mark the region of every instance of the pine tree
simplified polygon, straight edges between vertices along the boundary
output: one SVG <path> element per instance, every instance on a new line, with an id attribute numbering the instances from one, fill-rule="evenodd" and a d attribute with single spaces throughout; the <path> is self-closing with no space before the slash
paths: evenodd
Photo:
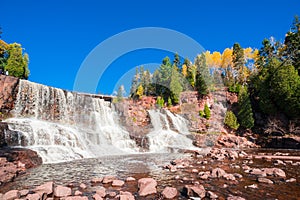
<path id="1" fill-rule="evenodd" d="M 239 92 L 238 99 L 239 110 L 238 115 L 238 119 L 241 126 L 245 128 L 250 129 L 254 126 L 254 122 L 253 113 L 252 109 L 249 95 L 248 90 L 246 86 L 242 86 Z"/>
<path id="2" fill-rule="evenodd" d="M 205 104 L 204 109 L 204 115 L 207 120 L 209 120 L 211 116 L 211 112 L 210 109 L 207 104 Z"/>
<path id="3" fill-rule="evenodd" d="M 239 124 L 237 121 L 237 119 L 235 115 L 232 111 L 227 111 L 225 115 L 224 124 L 228 126 L 230 128 L 236 130 L 238 129 L 240 125 Z"/>
<path id="4" fill-rule="evenodd" d="M 195 87 L 198 92 L 199 95 L 207 95 L 209 91 L 209 88 L 211 84 L 211 77 L 206 63 L 206 59 L 204 54 L 200 54 L 202 55 L 198 55 L 195 60 L 196 72 L 196 80 Z"/>
<path id="5" fill-rule="evenodd" d="M 180 75 L 178 71 L 176 66 L 174 65 L 172 70 L 170 86 L 171 96 L 172 103 L 173 101 L 176 104 L 180 103 L 179 102 L 180 94 L 183 90 L 183 88 L 180 82 Z"/>
<path id="6" fill-rule="evenodd" d="M 123 85 L 122 85 L 118 88 L 117 95 L 117 102 L 119 102 L 123 101 L 123 98 L 125 94 L 125 90 Z"/>
<path id="7" fill-rule="evenodd" d="M 245 64 L 244 51 L 238 43 L 235 43 L 233 46 L 232 58 L 234 73 L 235 71 L 235 76 L 236 78 L 235 83 L 244 84 L 246 82 L 244 74 L 244 66 Z"/>

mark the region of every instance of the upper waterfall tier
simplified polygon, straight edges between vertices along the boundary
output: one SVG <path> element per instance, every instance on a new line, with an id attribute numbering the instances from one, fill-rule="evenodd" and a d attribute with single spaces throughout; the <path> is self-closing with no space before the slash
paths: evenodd
<path id="1" fill-rule="evenodd" d="M 69 160 L 78 158 L 91 157 L 102 155 L 118 154 L 126 152 L 136 152 L 137 148 L 135 142 L 131 140 L 128 133 L 120 127 L 117 120 L 118 116 L 111 110 L 110 103 L 100 99 L 85 95 L 64 91 L 60 89 L 50 87 L 34 83 L 28 81 L 20 80 L 17 98 L 13 112 L 14 118 L 8 119 L 10 129 L 18 133 L 18 138 L 22 138 L 17 145 L 24 145 L 37 151 L 43 158 L 44 162 L 53 162 Z"/>

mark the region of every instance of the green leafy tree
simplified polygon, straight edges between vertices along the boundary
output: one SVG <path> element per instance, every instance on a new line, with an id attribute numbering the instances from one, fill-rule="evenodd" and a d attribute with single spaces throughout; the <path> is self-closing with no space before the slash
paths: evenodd
<path id="1" fill-rule="evenodd" d="M 168 99 L 168 105 L 169 107 L 172 106 L 172 101 L 170 97 Z"/>
<path id="2" fill-rule="evenodd" d="M 235 115 L 232 111 L 227 111 L 225 115 L 224 124 L 228 126 L 230 128 L 236 130 L 238 129 L 240 125 L 239 124 Z"/>
<path id="3" fill-rule="evenodd" d="M 162 97 L 158 96 L 156 102 L 157 106 L 160 108 L 162 108 L 164 105 L 164 99 Z"/>
<path id="4" fill-rule="evenodd" d="M 254 126 L 254 121 L 252 108 L 249 95 L 248 90 L 246 86 L 242 86 L 239 92 L 238 99 L 239 110 L 238 115 L 238 119 L 241 126 L 245 128 L 250 129 Z"/>
<path id="5" fill-rule="evenodd" d="M 12 43 L 14 44 L 9 44 L 8 51 L 9 56 L 8 56 L 7 60 L 7 64 L 5 66 L 5 71 L 6 69 L 9 73 L 9 75 L 14 76 L 19 78 L 28 79 L 29 74 L 28 63 L 29 61 L 28 54 L 23 54 L 21 45 L 16 43 Z"/>

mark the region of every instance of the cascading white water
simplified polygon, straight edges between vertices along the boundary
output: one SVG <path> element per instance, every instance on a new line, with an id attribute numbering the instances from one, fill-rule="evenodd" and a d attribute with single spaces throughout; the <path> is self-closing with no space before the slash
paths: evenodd
<path id="1" fill-rule="evenodd" d="M 85 95 L 64 91 L 60 89 L 45 86 L 27 81 L 20 80 L 17 98 L 13 112 L 14 117 L 7 120 L 10 130 L 18 132 L 19 138 L 23 138 L 23 141 L 20 140 L 18 145 L 24 145 L 38 152 L 42 157 L 44 162 L 57 162 L 89 157 L 136 152 L 138 150 L 134 141 L 130 139 L 129 133 L 122 129 L 116 121 L 117 116 L 112 110 L 109 105 L 110 103 L 100 99 Z"/>
<path id="2" fill-rule="evenodd" d="M 148 112 L 150 116 L 152 124 L 154 128 L 148 135 L 149 144 L 149 148 L 150 152 L 170 152 L 175 151 L 181 149 L 196 149 L 196 147 L 192 144 L 192 140 L 187 137 L 188 133 L 189 134 L 186 121 L 184 118 L 176 114 L 174 114 L 167 110 L 164 110 L 165 113 L 163 113 L 159 110 L 149 110 Z M 173 124 L 174 130 L 170 128 Z M 170 123 L 169 121 L 170 118 Z"/>

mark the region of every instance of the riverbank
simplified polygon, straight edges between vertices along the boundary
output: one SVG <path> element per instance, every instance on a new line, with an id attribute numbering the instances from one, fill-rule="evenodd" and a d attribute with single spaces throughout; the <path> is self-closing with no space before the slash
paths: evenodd
<path id="1" fill-rule="evenodd" d="M 300 161 L 294 158 L 300 158 L 300 152 L 287 150 L 243 149 L 214 148 L 206 155 L 196 153 L 178 154 L 147 154 L 122 156 L 116 157 L 112 156 L 89 160 L 85 159 L 79 161 L 46 166 L 42 169 L 36 168 L 19 177 L 16 183 L 8 185 L 3 190 L 3 199 L 9 199 L 8 197 L 27 199 L 75 199 L 184 199 L 190 198 L 219 199 L 298 199 L 300 195 L 300 176 L 299 171 Z M 45 180 L 36 185 L 25 184 L 39 177 Z M 49 169 L 53 169 L 53 173 L 59 174 L 59 170 L 63 172 L 55 178 Z"/>

